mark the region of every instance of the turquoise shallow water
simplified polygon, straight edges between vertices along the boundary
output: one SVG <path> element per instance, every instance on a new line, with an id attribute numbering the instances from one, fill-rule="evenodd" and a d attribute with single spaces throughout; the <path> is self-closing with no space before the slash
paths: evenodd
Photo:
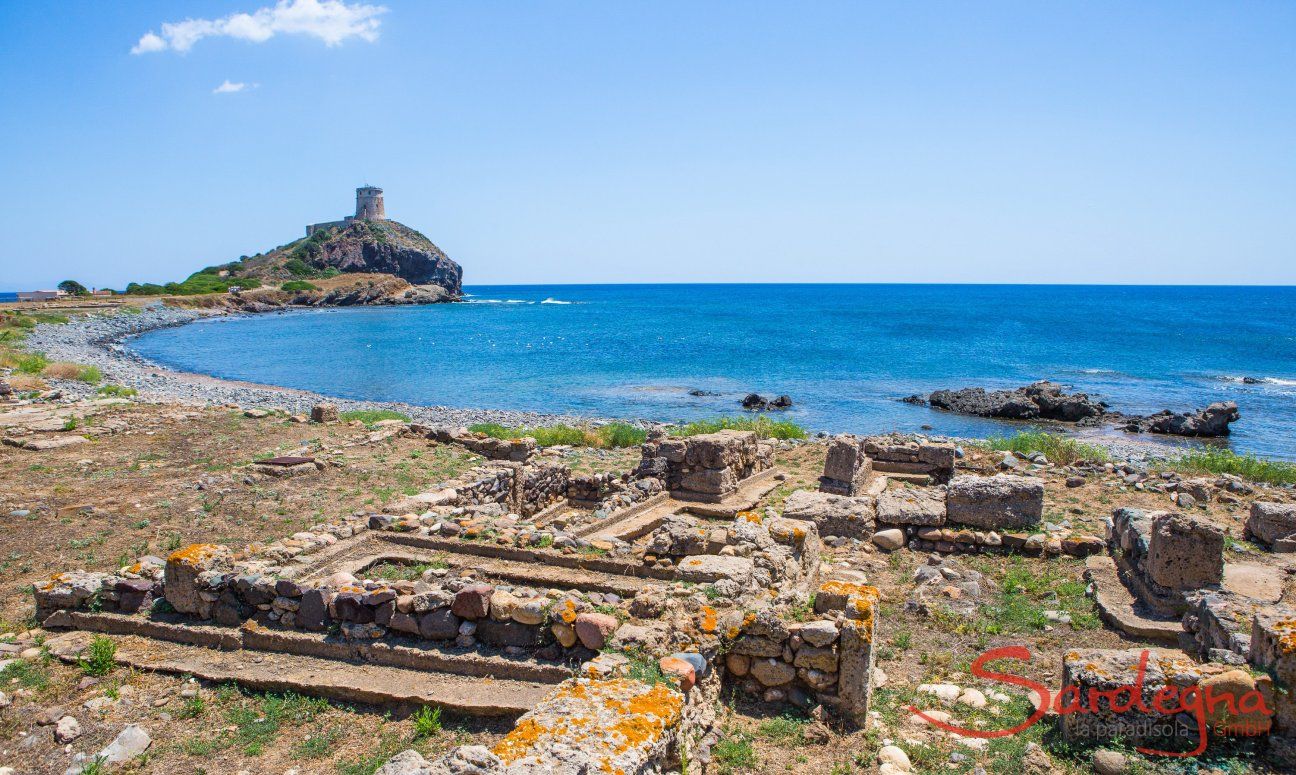
<path id="1" fill-rule="evenodd" d="M 1011 432 L 1007 423 L 957 416 L 897 402 L 900 397 L 947 387 L 1009 387 L 1048 377 L 1101 397 L 1118 410 L 1133 413 L 1188 409 L 1221 400 L 1236 400 L 1243 414 L 1229 443 L 1237 450 L 1296 460 L 1296 288 L 869 285 L 470 286 L 468 303 L 408 308 L 360 308 L 294 312 L 210 321 L 146 334 L 131 345 L 141 354 L 169 366 L 230 378 L 302 388 L 348 398 L 666 420 L 692 419 L 735 413 L 744 393 L 791 394 L 797 405 L 786 415 L 814 430 L 865 432 L 933 428 L 941 434 L 980 435 Z M 717 396 L 691 397 L 692 389 L 715 391 Z"/>

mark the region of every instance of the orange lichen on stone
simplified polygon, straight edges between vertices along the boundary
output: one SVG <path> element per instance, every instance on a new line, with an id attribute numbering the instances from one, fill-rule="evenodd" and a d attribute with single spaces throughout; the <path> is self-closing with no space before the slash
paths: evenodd
<path id="1" fill-rule="evenodd" d="M 754 511 L 739 511 L 735 518 L 759 525 L 763 524 L 763 519 L 760 514 Z"/>
<path id="2" fill-rule="evenodd" d="M 863 595 L 875 597 L 880 597 L 880 591 L 874 586 L 853 583 L 836 580 L 830 580 L 821 584 L 818 590 L 822 593 L 842 595 L 846 596 Z"/>
<path id="3" fill-rule="evenodd" d="M 544 754 L 547 749 L 559 743 L 589 751 L 597 757 L 600 770 L 613 775 L 624 772 L 615 759 L 629 751 L 653 745 L 662 734 L 682 717 L 683 695 L 664 685 L 649 686 L 641 682 L 628 679 L 591 680 L 575 679 L 564 684 L 519 721 L 513 730 L 491 750 L 507 765 L 525 759 L 541 764 L 547 763 Z"/>
<path id="4" fill-rule="evenodd" d="M 701 610 L 702 614 L 700 629 L 706 633 L 714 633 L 717 628 L 717 614 L 715 609 L 710 606 L 703 606 Z"/>
<path id="5" fill-rule="evenodd" d="M 571 624 L 573 623 L 577 615 L 575 603 L 570 599 L 566 599 L 564 603 L 563 609 L 560 613 L 560 617 L 564 623 Z"/>
<path id="6" fill-rule="evenodd" d="M 1296 653 L 1296 620 L 1289 620 L 1278 621 L 1274 626 L 1274 630 L 1277 637 L 1277 643 L 1283 654 L 1289 654 Z"/>
<path id="7" fill-rule="evenodd" d="M 192 566 L 196 566 L 221 552 L 223 547 L 212 544 L 194 544 L 177 550 L 168 556 L 167 562 Z"/>

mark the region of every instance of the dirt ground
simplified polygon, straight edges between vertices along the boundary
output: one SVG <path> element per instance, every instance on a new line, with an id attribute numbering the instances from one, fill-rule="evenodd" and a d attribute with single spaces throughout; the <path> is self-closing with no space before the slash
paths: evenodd
<path id="1" fill-rule="evenodd" d="M 399 495 L 420 492 L 482 461 L 462 449 L 394 435 L 358 423 L 326 426 L 295 423 L 280 415 L 254 419 L 233 408 L 198 409 L 123 403 L 82 418 L 84 428 L 120 428 L 78 447 L 36 452 L 0 446 L 0 643 L 21 641 L 33 626 L 30 585 L 60 570 L 115 568 L 147 553 L 163 556 L 180 546 L 201 541 L 238 546 L 271 541 L 339 515 L 371 508 Z M 906 706 L 936 702 L 914 695 L 919 684 L 938 682 L 1001 689 L 969 677 L 969 662 L 989 647 L 1026 644 L 1034 658 L 1020 673 L 1051 686 L 1060 680 L 1063 651 L 1076 647 L 1127 648 L 1139 645 L 1101 626 L 1085 593 L 1081 559 L 959 556 L 957 565 L 983 574 L 987 582 L 975 614 L 951 617 L 936 606 L 910 606 L 914 570 L 928 556 L 904 550 L 886 555 L 868 546 L 828 549 L 827 561 L 863 572 L 884 594 L 877 632 L 878 666 L 888 677 L 874 696 L 874 720 L 865 731 L 820 733 L 809 720 L 733 696 L 726 698 L 723 741 L 712 751 L 712 772 L 804 772 L 825 775 L 876 772 L 876 751 L 889 740 L 905 748 L 917 772 L 1090 772 L 1088 753 L 1060 747 L 1048 719 L 1017 736 L 993 740 L 981 750 L 930 733 L 911 722 Z M 119 668 L 102 677 L 39 656 L 7 669 L 0 684 L 11 704 L 0 708 L 0 764 L 24 773 L 63 772 L 75 751 L 97 751 L 128 723 L 145 724 L 154 739 L 148 753 L 124 771 L 145 773 L 371 773 L 390 755 L 409 746 L 430 754 L 467 742 L 491 744 L 509 725 L 446 717 L 418 727 L 413 718 L 301 697 L 266 695 Z M 1046 520 L 1100 536 L 1114 506 L 1169 507 L 1168 495 L 1124 489 L 1118 476 L 1090 476 L 1082 487 L 1067 488 L 1065 471 L 1046 471 Z M 1178 762 L 1132 757 L 1128 772 L 1270 772 L 1260 753 L 1240 742 L 1209 762 Z M 767 499 L 775 508 L 797 487 L 816 488 L 825 446 L 815 442 L 781 448 L 777 465 L 790 475 Z M 249 465 L 258 458 L 304 451 L 332 463 L 318 476 L 266 480 L 249 478 Z M 1230 557 L 1270 563 L 1273 557 L 1240 540 L 1248 499 L 1199 510 L 1230 530 Z M 565 461 L 583 471 L 627 470 L 639 459 L 637 449 L 565 451 Z M 1007 727 L 1030 714 L 1030 705 L 1020 695 L 996 708 L 955 714 L 991 726 Z M 82 736 L 64 746 L 42 716 L 57 717 L 72 712 L 84 728 Z M 971 451 L 960 466 L 989 474 L 998 454 Z M 1069 614 L 1070 624 L 1048 620 L 1045 609 Z M 1030 743 L 1042 744 L 1052 758 L 1041 763 Z"/>

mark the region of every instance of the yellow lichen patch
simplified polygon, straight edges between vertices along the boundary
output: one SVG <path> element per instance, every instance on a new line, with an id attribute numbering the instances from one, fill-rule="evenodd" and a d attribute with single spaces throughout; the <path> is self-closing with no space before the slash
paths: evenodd
<path id="1" fill-rule="evenodd" d="M 880 591 L 874 586 L 853 583 L 835 580 L 830 580 L 821 584 L 819 588 L 820 593 L 848 596 L 870 596 L 876 598 L 880 596 Z"/>
<path id="2" fill-rule="evenodd" d="M 168 556 L 166 562 L 192 566 L 196 566 L 222 552 L 222 547 L 212 544 L 194 544 L 177 550 Z"/>
<path id="3" fill-rule="evenodd" d="M 631 679 L 590 680 L 575 679 L 565 683 L 518 722 L 514 729 L 493 748 L 493 752 L 507 765 L 524 759 L 534 765 L 552 764 L 546 758 L 546 752 L 557 744 L 584 749 L 597 757 L 601 771 L 615 775 L 623 770 L 616 758 L 630 751 L 653 745 L 669 727 L 677 723 L 682 716 L 683 695 L 664 685 L 651 686 Z"/>
<path id="4" fill-rule="evenodd" d="M 1277 643 L 1283 654 L 1291 654 L 1296 652 L 1296 620 L 1289 620 L 1278 621 L 1274 626 L 1274 630 L 1277 637 Z"/>
<path id="5" fill-rule="evenodd" d="M 705 633 L 714 633 L 718 627 L 716 610 L 710 606 L 703 606 L 701 610 L 702 613 L 700 625 L 700 629 Z"/>
<path id="6" fill-rule="evenodd" d="M 763 519 L 760 514 L 754 511 L 739 511 L 736 515 L 736 520 L 743 520 L 760 526 L 763 522 Z"/>
<path id="7" fill-rule="evenodd" d="M 576 607 L 574 601 L 568 599 L 564 601 L 563 609 L 560 612 L 560 617 L 564 623 L 572 624 L 577 616 Z"/>

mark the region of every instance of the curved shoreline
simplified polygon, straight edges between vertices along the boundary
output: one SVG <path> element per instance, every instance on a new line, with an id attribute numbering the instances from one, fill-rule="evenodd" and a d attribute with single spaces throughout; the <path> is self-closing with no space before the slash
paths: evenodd
<path id="1" fill-rule="evenodd" d="M 316 402 L 336 403 L 342 411 L 386 409 L 400 412 L 415 421 L 438 425 L 462 426 L 492 422 L 511 427 L 520 425 L 602 423 L 608 419 L 507 410 L 415 405 L 405 403 L 355 400 L 287 387 L 239 381 L 197 373 L 181 371 L 148 360 L 126 346 L 126 341 L 150 331 L 186 325 L 200 320 L 252 314 L 167 307 L 157 304 L 134 314 L 117 311 L 107 315 L 92 314 L 61 324 L 40 324 L 26 337 L 26 348 L 45 353 L 51 360 L 72 362 L 98 367 L 106 381 L 137 389 L 136 400 L 160 404 L 183 404 L 199 406 L 231 404 L 244 408 L 281 409 L 293 414 L 307 414 Z M 52 380 L 65 395 L 81 398 L 93 395 L 96 387 L 76 380 Z"/>
<path id="2" fill-rule="evenodd" d="M 40 324 L 27 336 L 26 348 L 43 352 L 51 359 L 96 366 L 103 373 L 104 381 L 137 389 L 136 400 L 156 404 L 178 404 L 196 406 L 235 405 L 241 408 L 280 409 L 293 414 L 308 414 L 312 405 L 325 401 L 337 404 L 341 410 L 393 410 L 416 421 L 436 425 L 462 426 L 492 422 L 509 427 L 561 423 L 578 425 L 608 423 L 615 419 L 497 409 L 413 405 L 401 402 L 354 400 L 295 388 L 242 381 L 174 369 L 149 360 L 129 348 L 125 342 L 146 332 L 217 318 L 250 316 L 257 313 L 166 307 L 159 303 L 134 313 L 89 314 L 62 324 Z M 1073 434 L 1080 440 L 1106 449 L 1117 459 L 1134 462 L 1167 457 L 1191 445 L 1144 439 L 1126 439 L 1099 432 Z M 79 399 L 94 396 L 95 386 L 73 380 L 51 380 L 66 396 Z M 934 434 L 929 435 L 965 444 L 977 439 Z M 667 425 L 642 419 L 623 420 L 646 427 Z M 888 432 L 884 429 L 851 429 L 853 433 Z"/>

